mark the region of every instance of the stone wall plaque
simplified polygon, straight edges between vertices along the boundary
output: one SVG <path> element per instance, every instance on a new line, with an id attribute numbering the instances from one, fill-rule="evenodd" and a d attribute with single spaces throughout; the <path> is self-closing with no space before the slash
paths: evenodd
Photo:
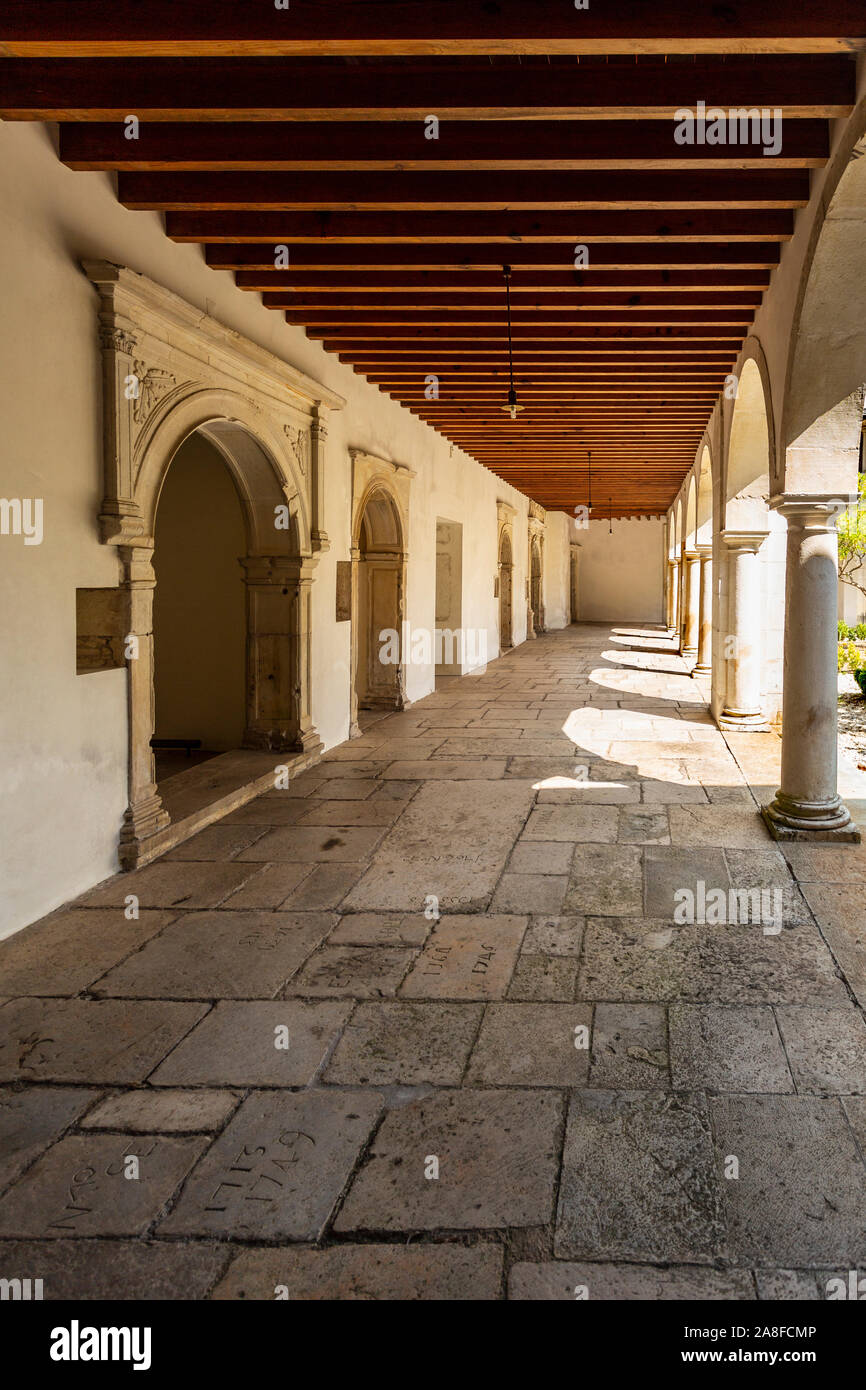
<path id="1" fill-rule="evenodd" d="M 76 673 L 83 674 L 103 670 L 117 669 L 125 666 L 124 641 L 126 630 L 126 595 L 121 588 L 92 589 L 76 589 Z"/>

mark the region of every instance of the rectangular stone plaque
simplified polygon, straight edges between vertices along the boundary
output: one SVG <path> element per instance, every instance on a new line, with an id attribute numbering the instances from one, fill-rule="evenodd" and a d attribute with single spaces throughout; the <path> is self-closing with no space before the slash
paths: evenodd
<path id="1" fill-rule="evenodd" d="M 116 669 L 125 667 L 124 640 L 127 629 L 126 614 L 126 593 L 119 588 L 91 589 L 91 588 L 76 589 L 77 638 L 76 645 L 76 674 L 83 674 L 101 670 Z"/>

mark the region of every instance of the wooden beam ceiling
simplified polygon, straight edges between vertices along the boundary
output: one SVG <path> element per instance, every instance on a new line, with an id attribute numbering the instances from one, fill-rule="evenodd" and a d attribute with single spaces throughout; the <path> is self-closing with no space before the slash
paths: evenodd
<path id="1" fill-rule="evenodd" d="M 856 53 L 866 44 L 863 1 L 806 7 L 759 0 L 725 6 L 629 0 L 579 11 L 564 3 L 458 0 L 429 3 L 292 2 L 286 10 L 219 0 L 150 0 L 147 6 L 99 0 L 0 3 L 0 116 L 59 122 L 59 156 L 72 170 L 109 173 L 126 208 L 163 214 L 169 238 L 202 247 L 203 257 L 444 436 L 544 505 L 568 510 L 587 501 L 590 453 L 594 515 L 661 513 L 674 498 L 809 192 L 811 176 L 829 157 L 829 122 L 852 112 Z M 762 143 L 677 143 L 674 112 L 698 105 L 779 112 L 783 119 L 781 148 L 766 154 Z M 511 267 L 513 378 L 522 411 L 511 421 L 503 265 Z"/>
<path id="2" fill-rule="evenodd" d="M 0 6 L 0 52 L 18 56 L 177 55 L 368 55 L 573 55 L 843 53 L 866 41 L 866 15 L 860 0 L 825 0 L 819 5 L 778 4 L 778 0 L 746 0 L 728 5 L 617 0 L 617 4 L 593 4 L 583 11 L 562 3 L 527 4 L 525 0 L 439 0 L 432 5 L 426 0 L 342 0 L 337 4 L 314 0 L 292 0 L 289 8 L 238 3 L 232 0 L 150 0 L 146 6 L 127 0 L 59 0 L 8 0 Z"/>

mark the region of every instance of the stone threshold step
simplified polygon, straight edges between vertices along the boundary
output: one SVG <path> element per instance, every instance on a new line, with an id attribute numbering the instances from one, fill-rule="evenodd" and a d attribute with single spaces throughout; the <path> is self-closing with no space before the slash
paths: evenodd
<path id="1" fill-rule="evenodd" d="M 290 780 L 320 761 L 320 747 L 301 753 L 239 749 L 221 754 L 165 780 L 159 787 L 162 804 L 172 818 L 170 824 L 141 843 L 136 866 L 140 867 L 187 840 L 204 828 L 216 822 L 261 794 L 274 788 L 277 767 L 287 768 Z"/>

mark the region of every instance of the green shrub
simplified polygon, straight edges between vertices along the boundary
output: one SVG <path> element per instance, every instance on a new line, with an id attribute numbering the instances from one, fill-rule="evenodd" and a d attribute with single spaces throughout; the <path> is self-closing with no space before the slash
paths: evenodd
<path id="1" fill-rule="evenodd" d="M 855 672 L 864 667 L 864 654 L 859 651 L 852 640 L 840 642 L 838 648 L 838 672 Z"/>

